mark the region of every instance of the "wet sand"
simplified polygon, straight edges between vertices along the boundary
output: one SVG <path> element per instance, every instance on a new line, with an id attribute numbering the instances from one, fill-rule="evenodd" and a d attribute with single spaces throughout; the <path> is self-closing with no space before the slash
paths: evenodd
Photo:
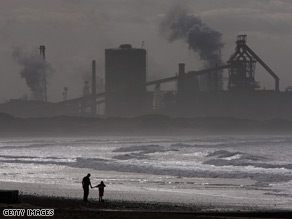
<path id="1" fill-rule="evenodd" d="M 46 218 L 94 218 L 117 219 L 130 219 L 149 218 L 153 219 L 158 218 L 176 219 L 179 218 L 183 219 L 200 218 L 292 218 L 292 211 L 280 211 L 270 210 L 260 211 L 246 210 L 243 206 L 241 210 L 235 207 L 233 211 L 231 206 L 226 206 L 227 211 L 221 210 L 219 211 L 210 209 L 209 206 L 199 205 L 201 204 L 190 206 L 180 205 L 167 203 L 149 202 L 136 202 L 112 200 L 106 200 L 103 204 L 96 201 L 92 201 L 87 204 L 79 199 L 61 198 L 40 196 L 24 195 L 19 196 L 19 203 L 11 204 L 0 203 L 1 217 L 2 218 L 4 209 L 54 209 L 54 217 L 43 217 Z M 20 218 L 36 218 L 26 216 Z M 6 218 L 14 218 L 12 217 L 3 217 Z"/>

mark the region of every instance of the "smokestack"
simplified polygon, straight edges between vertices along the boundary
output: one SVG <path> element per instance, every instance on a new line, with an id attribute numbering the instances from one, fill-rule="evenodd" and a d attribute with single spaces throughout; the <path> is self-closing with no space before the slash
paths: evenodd
<path id="1" fill-rule="evenodd" d="M 216 63 L 216 68 L 214 76 L 214 90 L 217 91 L 218 89 L 218 71 L 217 67 L 218 67 Z"/>
<path id="2" fill-rule="evenodd" d="M 64 90 L 62 94 L 63 94 L 63 101 L 66 101 L 68 98 L 68 87 L 64 87 Z"/>
<path id="3" fill-rule="evenodd" d="M 45 61 L 45 46 L 43 45 L 41 45 L 39 49 L 40 49 L 40 55 Z"/>
<path id="4" fill-rule="evenodd" d="M 45 102 L 47 102 L 47 86 L 46 75 L 44 71 L 41 76 L 41 80 L 43 91 L 43 97 Z M 41 45 L 39 49 L 40 49 L 40 55 L 41 57 L 44 61 L 45 63 L 45 45 Z"/>
<path id="5" fill-rule="evenodd" d="M 185 74 L 185 64 L 183 63 L 179 63 L 179 74 L 180 76 L 184 74 Z"/>
<path id="6" fill-rule="evenodd" d="M 92 60 L 92 102 L 91 111 L 93 115 L 96 115 L 96 61 L 94 60 Z"/>

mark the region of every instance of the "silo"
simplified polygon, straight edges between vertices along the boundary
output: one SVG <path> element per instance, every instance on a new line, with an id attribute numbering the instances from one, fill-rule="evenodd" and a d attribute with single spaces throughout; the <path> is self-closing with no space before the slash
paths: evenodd
<path id="1" fill-rule="evenodd" d="M 105 110 L 106 116 L 119 116 L 124 117 L 140 115 L 145 113 L 146 97 L 146 50 L 138 48 L 132 48 L 132 46 L 128 44 L 123 44 L 118 48 L 105 50 L 105 89 L 106 95 Z"/>

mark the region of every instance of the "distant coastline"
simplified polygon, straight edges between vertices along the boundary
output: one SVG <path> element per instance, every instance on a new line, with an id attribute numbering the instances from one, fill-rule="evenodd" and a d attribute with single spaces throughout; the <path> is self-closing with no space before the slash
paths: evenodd
<path id="1" fill-rule="evenodd" d="M 168 135 L 190 135 L 213 134 L 290 134 L 292 130 L 292 121 L 279 118 L 268 120 L 260 120 L 240 119 L 229 117 L 216 117 L 194 118 L 172 118 L 158 114 L 146 115 L 130 118 L 125 118 L 113 117 L 109 118 L 87 117 L 62 116 L 38 118 L 17 118 L 5 113 L 0 113 L 0 136 L 45 136 L 49 135 L 53 136 L 72 135 L 90 136 L 95 135 Z"/>

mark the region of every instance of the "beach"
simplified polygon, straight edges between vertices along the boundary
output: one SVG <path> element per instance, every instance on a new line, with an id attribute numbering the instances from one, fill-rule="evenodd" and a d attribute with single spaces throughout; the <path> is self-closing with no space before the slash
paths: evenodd
<path id="1" fill-rule="evenodd" d="M 19 202 L 14 204 L 4 203 L 0 203 L 1 217 L 4 209 L 32 209 L 36 210 L 41 209 L 53 210 L 54 214 L 51 218 L 103 218 L 107 219 L 144 218 L 164 218 L 173 219 L 180 218 L 184 219 L 195 218 L 292 218 L 292 212 L 289 207 L 289 203 L 285 202 L 281 206 L 280 197 L 276 206 L 276 200 L 260 199 L 256 199 L 240 197 L 236 198 L 220 196 L 214 196 L 214 194 L 203 194 L 203 190 L 194 191 L 195 195 L 191 195 L 193 199 L 190 199 L 190 195 L 174 193 L 169 194 L 164 192 L 139 191 L 126 192 L 116 191 L 109 187 L 105 191 L 105 203 L 98 202 L 98 193 L 96 189 L 90 189 L 89 199 L 89 203 L 84 203 L 82 199 L 83 193 L 81 184 L 79 189 L 68 186 L 35 184 L 10 182 L 1 182 L 2 188 L 12 189 L 21 188 L 19 192 Z M 237 192 L 238 197 L 241 194 L 236 190 L 232 191 L 229 187 L 228 193 Z M 22 218 L 32 218 L 25 213 Z M 7 216 L 6 218 L 12 218 Z"/>
<path id="2" fill-rule="evenodd" d="M 0 171 L 0 190 L 19 190 L 19 203 L 13 204 L 1 204 L 2 218 L 4 209 L 54 209 L 54 218 L 217 218 L 292 218 L 292 200 L 291 149 L 292 138 L 288 136 L 205 136 L 201 137 L 122 137 L 70 138 L 7 138 L 1 140 Z M 98 203 L 98 189 L 90 189 L 88 205 L 83 203 L 82 178 L 91 172 L 91 182 L 94 187 L 103 180 L 106 185 L 104 198 L 106 203 Z"/>
<path id="3" fill-rule="evenodd" d="M 19 199 L 19 203 L 13 204 L 8 204 L 0 203 L 0 209 L 2 213 L 6 209 L 31 209 L 54 209 L 53 212 L 52 218 L 94 218 L 117 219 L 125 219 L 152 218 L 150 219 L 161 218 L 175 219 L 178 218 L 184 219 L 199 218 L 291 218 L 292 214 L 292 211 L 256 210 L 235 210 L 236 206 L 233 211 L 231 206 L 225 206 L 225 210 L 218 211 L 209 209 L 210 207 L 198 203 L 192 206 L 186 206 L 166 203 L 144 202 L 134 202 L 126 201 L 108 200 L 103 203 L 92 201 L 89 203 L 83 203 L 81 199 L 58 198 L 53 197 L 21 195 Z M 25 213 L 22 218 L 31 218 Z M 14 217 L 6 217 L 10 219 Z"/>

